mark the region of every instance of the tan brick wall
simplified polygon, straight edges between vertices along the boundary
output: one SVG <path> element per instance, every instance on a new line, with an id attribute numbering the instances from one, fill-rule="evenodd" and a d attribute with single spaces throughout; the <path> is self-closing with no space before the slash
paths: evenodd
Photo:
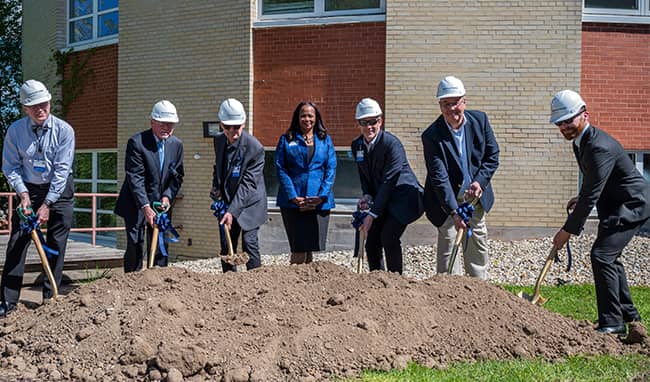
<path id="1" fill-rule="evenodd" d="M 496 1 L 478 1 L 434 2 L 426 0 L 390 0 L 387 5 L 386 92 L 387 129 L 396 133 L 405 144 L 412 165 L 421 181 L 426 178 L 420 134 L 440 113 L 435 96 L 435 89 L 439 80 L 446 75 L 454 75 L 462 79 L 467 89 L 467 108 L 483 110 L 488 113 L 501 149 L 500 167 L 492 181 L 497 200 L 487 222 L 493 227 L 547 227 L 561 225 L 566 200 L 577 191 L 577 167 L 568 143 L 563 142 L 557 129 L 548 123 L 549 103 L 554 92 L 565 88 L 580 89 L 581 21 L 581 2 L 576 0 L 548 2 Z"/>
<path id="2" fill-rule="evenodd" d="M 228 97 L 238 98 L 248 110 L 250 120 L 251 88 L 251 5 L 249 1 L 189 1 L 165 0 L 160 1 L 132 1 L 120 3 L 120 33 L 118 73 L 118 178 L 121 184 L 124 174 L 124 153 L 126 142 L 130 136 L 149 127 L 149 114 L 154 103 L 161 99 L 168 99 L 176 105 L 181 120 L 174 133 L 184 141 L 185 155 L 184 159 L 186 176 L 181 192 L 186 196 L 176 204 L 173 221 L 174 225 L 182 224 L 181 243 L 172 245 L 171 250 L 174 255 L 189 256 L 214 256 L 218 246 L 217 224 L 209 209 L 209 195 L 214 157 L 211 140 L 202 137 L 202 121 L 215 121 L 220 101 Z M 197 153 L 202 157 L 198 160 L 193 157 Z M 192 239 L 192 246 L 188 246 L 188 239 Z"/>
<path id="3" fill-rule="evenodd" d="M 60 92 L 54 86 L 57 81 L 56 74 L 56 65 L 51 59 L 55 49 L 65 48 L 65 0 L 52 0 L 48 1 L 36 0 L 23 0 L 23 32 L 22 67 L 24 80 L 36 79 L 42 82 L 48 87 L 54 98 L 53 103 L 59 96 Z"/>

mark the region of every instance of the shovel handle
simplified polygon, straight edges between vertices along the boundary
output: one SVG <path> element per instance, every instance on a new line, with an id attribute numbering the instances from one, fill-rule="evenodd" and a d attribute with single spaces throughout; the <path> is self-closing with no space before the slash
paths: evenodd
<path id="1" fill-rule="evenodd" d="M 150 251 L 148 259 L 148 268 L 153 268 L 154 264 L 155 253 L 156 253 L 158 245 L 159 228 L 158 225 L 154 224 Z"/>
<path id="2" fill-rule="evenodd" d="M 41 242 L 39 238 L 36 230 L 32 230 L 31 235 L 32 239 L 35 244 L 38 253 L 44 270 L 49 281 L 53 292 L 53 297 L 55 300 L 58 296 L 58 288 L 53 276 L 49 263 Z"/>
<path id="3" fill-rule="evenodd" d="M 465 229 L 461 229 L 457 231 L 457 232 L 453 247 L 452 246 L 452 251 L 450 255 L 448 266 L 448 274 L 452 275 L 452 272 L 457 255 L 461 244 L 461 242 L 465 232 Z"/>
<path id="4" fill-rule="evenodd" d="M 233 255 L 234 257 L 234 252 L 230 235 L 230 231 L 228 227 L 224 224 L 223 226 L 227 244 L 228 250 L 228 255 L 232 257 Z"/>
<path id="5" fill-rule="evenodd" d="M 534 289 L 534 293 L 531 302 L 535 305 L 541 297 L 540 293 L 541 285 L 551 267 L 554 260 L 557 254 L 557 250 L 554 246 L 550 252 L 546 259 L 545 263 L 542 270 L 538 276 Z"/>
<path id="6" fill-rule="evenodd" d="M 359 248 L 358 252 L 357 265 L 356 270 L 358 274 L 362 273 L 363 269 L 364 245 L 365 247 L 365 231 L 360 229 L 359 228 L 358 244 L 358 248 Z"/>

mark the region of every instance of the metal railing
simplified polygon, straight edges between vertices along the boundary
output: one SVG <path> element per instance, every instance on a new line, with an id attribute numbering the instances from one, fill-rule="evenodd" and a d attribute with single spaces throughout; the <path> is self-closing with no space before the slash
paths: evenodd
<path id="1" fill-rule="evenodd" d="M 75 198 L 82 197 L 89 197 L 92 199 L 91 208 L 91 227 L 85 228 L 72 228 L 71 232 L 91 232 L 91 244 L 96 247 L 97 232 L 118 231 L 123 231 L 125 226 L 115 227 L 97 227 L 97 197 L 112 197 L 116 198 L 120 194 L 114 193 L 74 193 Z M 10 234 L 12 227 L 12 217 L 15 212 L 14 205 L 14 192 L 0 192 L 0 198 L 8 197 L 7 223 L 8 227 L 7 229 L 0 229 L 0 234 Z"/>

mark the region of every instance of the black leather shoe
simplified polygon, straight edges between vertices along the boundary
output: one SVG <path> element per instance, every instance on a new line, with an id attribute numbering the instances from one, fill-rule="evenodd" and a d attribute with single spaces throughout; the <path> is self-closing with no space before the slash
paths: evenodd
<path id="1" fill-rule="evenodd" d="M 14 310 L 16 309 L 16 305 L 14 304 L 2 302 L 1 304 L 0 302 L 0 318 L 4 318 Z"/>
<path id="2" fill-rule="evenodd" d="M 623 325 L 609 326 L 601 326 L 596 329 L 597 332 L 605 334 L 620 334 L 625 335 L 626 333 L 626 327 L 623 323 Z"/>

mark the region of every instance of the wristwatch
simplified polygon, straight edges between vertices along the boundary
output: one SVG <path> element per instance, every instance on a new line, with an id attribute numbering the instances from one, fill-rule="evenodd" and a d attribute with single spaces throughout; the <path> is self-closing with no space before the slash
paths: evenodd
<path id="1" fill-rule="evenodd" d="M 53 203 L 53 202 L 47 199 L 45 199 L 43 203 L 43 204 L 49 208 L 51 208 L 51 207 Z"/>

